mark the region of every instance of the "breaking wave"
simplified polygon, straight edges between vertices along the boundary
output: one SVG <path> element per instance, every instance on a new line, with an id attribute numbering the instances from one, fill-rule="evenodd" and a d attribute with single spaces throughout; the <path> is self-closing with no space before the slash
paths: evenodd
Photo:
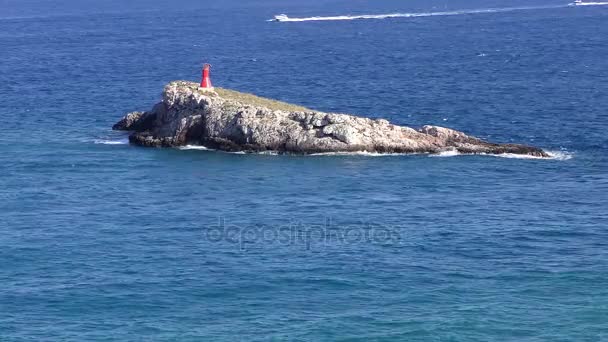
<path id="1" fill-rule="evenodd" d="M 349 15 L 333 16 L 321 16 L 294 18 L 291 18 L 284 14 L 275 16 L 275 18 L 267 21 L 282 22 L 295 22 L 318 21 L 340 21 L 351 20 L 374 19 L 407 18 L 427 17 L 438 16 L 446 16 L 467 15 L 480 14 L 497 13 L 517 11 L 546 9 L 561 8 L 570 6 L 570 4 L 566 5 L 543 6 L 525 7 L 498 8 L 484 9 L 460 10 L 454 11 L 432 12 L 395 13 L 383 14 Z"/>
<path id="2" fill-rule="evenodd" d="M 461 155 L 458 151 L 454 150 L 448 150 L 450 151 L 445 151 L 435 154 L 431 154 L 430 157 L 451 157 Z"/>

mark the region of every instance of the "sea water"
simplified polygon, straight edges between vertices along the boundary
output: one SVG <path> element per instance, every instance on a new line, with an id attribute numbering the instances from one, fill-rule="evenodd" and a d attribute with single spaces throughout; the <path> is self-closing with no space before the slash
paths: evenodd
<path id="1" fill-rule="evenodd" d="M 145 1 L 124 2 L 4 0 L 0 12 L 0 312 L 0 341 L 166 340 L 195 341 L 311 340 L 412 341 L 600 341 L 608 338 L 608 135 L 608 6 L 573 7 L 559 1 L 329 1 Z M 109 129 L 127 111 L 148 109 L 159 100 L 162 86 L 173 79 L 199 80 L 201 63 L 211 62 L 214 84 L 327 111 L 353 113 L 415 127 L 427 124 L 446 126 L 495 142 L 527 144 L 546 148 L 554 159 L 497 158 L 492 156 L 429 155 L 332 155 L 294 156 L 222 153 L 198 147 L 178 149 L 139 148 L 128 144 L 127 134 Z M 266 22 L 278 14 L 299 18 L 440 12 L 462 14 L 334 21 Z"/>

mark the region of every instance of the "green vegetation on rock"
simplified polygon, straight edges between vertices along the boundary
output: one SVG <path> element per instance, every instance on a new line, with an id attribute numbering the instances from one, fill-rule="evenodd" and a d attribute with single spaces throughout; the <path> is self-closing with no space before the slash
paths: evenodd
<path id="1" fill-rule="evenodd" d="M 304 107 L 275 100 L 261 97 L 251 94 L 223 88 L 215 87 L 214 90 L 221 98 L 238 102 L 245 105 L 249 105 L 257 107 L 265 107 L 271 110 L 278 110 L 294 112 L 311 112 L 312 110 Z M 205 90 L 199 88 L 197 83 L 186 81 L 176 81 L 172 84 L 176 84 L 181 87 L 185 87 L 195 91 L 204 92 Z"/>
<path id="2" fill-rule="evenodd" d="M 295 112 L 297 111 L 306 112 L 312 111 L 309 109 L 304 107 L 283 102 L 266 98 L 260 97 L 255 95 L 222 88 L 216 88 L 214 89 L 218 94 L 219 96 L 225 99 L 233 100 L 241 103 L 250 105 L 258 107 L 265 107 L 271 110 L 279 110 Z"/>

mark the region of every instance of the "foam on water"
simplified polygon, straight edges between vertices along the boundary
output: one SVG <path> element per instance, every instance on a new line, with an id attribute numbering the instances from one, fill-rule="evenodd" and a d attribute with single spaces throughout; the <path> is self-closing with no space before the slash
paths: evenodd
<path id="1" fill-rule="evenodd" d="M 212 149 L 210 149 L 204 146 L 196 145 L 188 145 L 184 146 L 178 148 L 181 150 L 198 150 L 211 151 L 215 151 Z"/>
<path id="2" fill-rule="evenodd" d="M 549 154 L 550 158 L 545 158 L 536 156 L 507 153 L 503 154 L 474 154 L 478 156 L 489 156 L 502 158 L 519 159 L 557 160 L 568 160 L 573 157 L 573 153 L 562 151 L 547 151 L 547 154 Z M 355 156 L 376 157 L 407 156 L 418 155 L 421 153 L 387 153 L 367 152 L 361 151 L 363 152 L 331 152 L 310 154 L 310 156 Z M 473 154 L 463 154 L 455 150 L 447 150 L 449 151 L 444 151 L 434 154 L 428 154 L 428 156 L 433 158 L 442 157 L 471 156 Z"/>
<path id="3" fill-rule="evenodd" d="M 460 153 L 458 151 L 454 150 L 450 150 L 448 151 L 444 151 L 437 154 L 431 154 L 430 157 L 451 157 L 460 155 Z"/>
<path id="4" fill-rule="evenodd" d="M 573 157 L 573 153 L 562 151 L 547 151 L 547 152 L 551 158 L 545 158 L 536 156 L 515 154 L 511 153 L 497 154 L 475 154 L 478 156 L 488 156 L 513 159 L 527 159 L 550 160 L 568 160 Z M 361 151 L 357 151 L 353 152 L 328 152 L 308 154 L 307 156 L 352 156 L 375 157 L 388 157 L 419 155 L 419 153 L 384 153 Z M 247 154 L 270 155 L 280 155 L 280 153 L 276 151 L 247 152 L 243 151 L 232 152 L 220 151 L 197 145 L 188 145 L 177 148 L 181 150 L 193 150 L 212 151 L 233 154 Z M 434 158 L 464 156 L 469 156 L 472 154 L 463 154 L 455 150 L 449 150 L 434 154 L 428 154 L 428 156 Z"/>
<path id="5" fill-rule="evenodd" d="M 550 156 L 552 160 L 558 160 L 562 161 L 565 160 L 569 160 L 573 158 L 574 154 L 573 152 L 561 151 L 546 151 Z"/>
<path id="6" fill-rule="evenodd" d="M 484 155 L 501 158 L 516 159 L 532 159 L 545 160 L 549 159 L 550 160 L 555 159 L 552 155 L 551 158 L 546 158 L 537 156 L 508 153 L 504 153 L 500 154 L 482 154 L 480 155 Z"/>
<path id="7" fill-rule="evenodd" d="M 377 14 L 353 15 L 327 16 L 320 16 L 296 18 L 291 18 L 284 14 L 275 16 L 275 18 L 267 21 L 276 22 L 295 22 L 318 21 L 342 21 L 349 20 L 372 19 L 408 18 L 428 17 L 437 16 L 450 16 L 463 15 L 482 14 L 508 12 L 516 11 L 531 10 L 549 9 L 567 7 L 571 5 L 559 5 L 555 6 L 544 6 L 522 7 L 500 8 L 463 10 L 435 12 L 423 12 L 401 13 Z M 602 3 L 594 3 L 598 5 Z"/>
<path id="8" fill-rule="evenodd" d="M 501 158 L 518 159 L 526 159 L 549 160 L 557 160 L 562 161 L 572 159 L 573 153 L 568 152 L 564 151 L 546 151 L 550 158 L 538 157 L 538 156 L 515 154 L 511 153 L 495 154 L 476 154 L 483 156 L 489 156 Z M 428 155 L 431 157 L 453 157 L 458 156 L 469 155 L 471 154 L 463 154 L 459 152 L 454 150 L 449 151 L 445 151 L 437 154 Z"/>
<path id="9" fill-rule="evenodd" d="M 218 150 L 209 148 L 204 146 L 196 145 L 185 145 L 187 146 L 178 147 L 178 149 L 183 150 L 194 150 L 209 151 L 225 153 L 232 154 L 249 154 L 270 155 L 277 155 L 280 153 L 276 151 L 267 151 L 251 152 L 241 151 L 231 152 Z"/>
<path id="10" fill-rule="evenodd" d="M 98 139 L 94 140 L 95 145 L 96 144 L 115 145 L 122 145 L 129 144 L 129 140 L 127 139 L 113 140 Z"/>
<path id="11" fill-rule="evenodd" d="M 388 157 L 395 156 L 416 155 L 412 153 L 407 154 L 405 153 L 381 153 L 375 152 L 359 151 L 354 152 L 326 152 L 309 154 L 309 156 L 354 156 L 377 157 Z"/>
<path id="12" fill-rule="evenodd" d="M 378 157 L 402 156 L 409 155 L 415 155 L 415 153 L 384 153 L 361 151 L 354 152 L 328 152 L 307 154 L 303 156 L 355 156 Z M 203 146 L 195 145 L 185 145 L 187 146 L 178 147 L 178 149 L 183 150 L 194 150 L 211 151 L 232 154 L 243 154 L 266 155 L 281 155 L 281 153 L 277 151 L 260 151 L 252 152 L 242 151 L 230 152 L 212 149 Z"/>

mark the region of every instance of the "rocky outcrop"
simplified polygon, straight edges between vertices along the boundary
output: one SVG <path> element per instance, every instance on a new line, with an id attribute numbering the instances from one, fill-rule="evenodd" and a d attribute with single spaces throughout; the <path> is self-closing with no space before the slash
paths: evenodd
<path id="1" fill-rule="evenodd" d="M 117 123 L 111 128 L 114 130 L 141 130 L 142 126 L 140 123 L 142 118 L 146 113 L 143 112 L 133 112 L 126 115 Z"/>
<path id="2" fill-rule="evenodd" d="M 434 126 L 425 126 L 418 130 L 408 127 L 394 125 L 383 119 L 371 119 L 343 114 L 323 113 L 245 94 L 220 89 L 213 91 L 199 89 L 196 83 L 177 81 L 166 85 L 163 94 L 163 100 L 148 112 L 136 112 L 127 114 L 113 129 L 133 131 L 129 139 L 131 143 L 144 146 L 169 147 L 191 144 L 227 151 L 244 151 L 248 152 L 271 151 L 304 154 L 328 152 L 356 152 L 361 151 L 387 153 L 438 153 L 448 151 L 473 154 L 498 154 L 509 153 L 548 157 L 544 151 L 538 148 L 514 144 L 493 144 L 451 129 Z"/>

